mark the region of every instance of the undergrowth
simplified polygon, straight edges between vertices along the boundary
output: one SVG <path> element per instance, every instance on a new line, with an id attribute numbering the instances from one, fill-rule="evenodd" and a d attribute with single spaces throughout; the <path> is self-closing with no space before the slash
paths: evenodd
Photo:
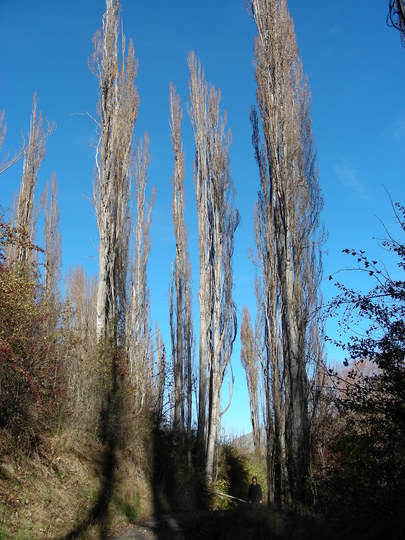
<path id="1" fill-rule="evenodd" d="M 183 448 L 180 442 L 175 440 L 169 430 L 160 429 L 148 434 L 149 439 L 144 441 L 144 451 L 150 453 L 141 457 L 121 449 L 116 449 L 114 470 L 111 496 L 101 504 L 105 482 L 102 457 L 106 450 L 98 439 L 87 434 L 79 445 L 76 433 L 61 432 L 57 437 L 41 440 L 36 453 L 28 457 L 21 452 L 1 454 L 0 462 L 0 540 L 67 540 L 75 538 L 94 540 L 107 537 L 137 520 L 153 515 L 201 509 L 201 488 L 194 466 L 183 460 Z M 326 521 L 315 515 L 268 509 L 266 504 L 256 509 L 224 494 L 246 500 L 247 490 L 252 474 L 256 474 L 266 491 L 264 459 L 251 452 L 226 445 L 221 447 L 217 483 L 211 488 L 224 495 L 212 494 L 206 500 L 213 512 L 203 512 L 180 526 L 184 539 L 249 540 L 275 539 L 282 540 L 377 540 L 381 531 L 359 530 L 351 522 Z"/>
<path id="2" fill-rule="evenodd" d="M 103 454 L 103 448 L 96 438 L 87 436 L 81 445 L 65 436 L 41 441 L 37 453 L 29 457 L 18 451 L 0 457 L 0 539 L 27 540 L 80 538 L 92 540 L 100 537 L 100 526 L 107 530 L 112 530 L 153 512 L 153 500 L 149 487 L 150 483 L 144 472 L 138 470 L 130 458 L 118 452 L 113 495 L 103 517 L 103 522 L 93 519 L 98 504 L 103 483 L 103 475 L 100 458 Z"/>

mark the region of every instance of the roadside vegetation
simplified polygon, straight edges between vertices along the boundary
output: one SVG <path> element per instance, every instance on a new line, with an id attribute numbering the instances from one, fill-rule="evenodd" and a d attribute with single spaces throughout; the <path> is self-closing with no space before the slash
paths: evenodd
<path id="1" fill-rule="evenodd" d="M 254 445 L 248 450 L 220 437 L 223 379 L 233 380 L 230 361 L 238 326 L 232 271 L 235 232 L 239 224 L 229 160 L 230 135 L 220 108 L 221 94 L 207 80 L 193 51 L 189 55 L 190 116 L 195 142 L 195 181 L 199 230 L 199 336 L 194 335 L 191 277 L 184 209 L 184 157 L 181 137 L 182 107 L 174 85 L 170 86 L 171 136 L 174 156 L 172 210 L 176 250 L 169 285 L 170 344 L 164 344 L 157 322 L 152 326 L 147 271 L 154 190 L 147 200 L 149 137 L 134 145 L 133 135 L 138 112 L 137 65 L 132 41 L 126 50 L 118 0 L 107 0 L 101 29 L 95 36 L 90 65 L 100 87 L 93 201 L 100 238 L 98 276 L 90 276 L 78 265 L 63 277 L 57 179 L 54 175 L 39 198 L 35 196 L 39 170 L 53 126 L 44 122 L 34 97 L 27 141 L 11 161 L 0 164 L 0 173 L 23 160 L 21 183 L 10 211 L 0 213 L 0 540 L 104 538 L 141 519 L 179 512 L 213 511 L 179 525 L 185 538 L 248 539 L 402 539 L 405 528 L 405 207 L 392 202 L 395 230 L 387 230 L 381 247 L 390 264 L 370 258 L 362 249 L 345 249 L 354 262 L 350 272 L 362 272 L 371 284 L 368 291 L 356 291 L 343 280 L 336 283 L 338 294 L 328 306 L 323 305 L 320 290 L 322 274 L 320 213 L 323 208 L 311 130 L 309 85 L 303 73 L 293 23 L 285 0 L 252 0 L 250 7 L 257 31 L 254 56 L 258 104 L 250 113 L 260 186 L 255 213 L 257 312 L 254 325 L 247 309 L 243 309 L 241 332 L 241 360 L 246 372 Z M 324 317 L 337 317 L 342 335 L 334 341 L 346 353 L 343 366 L 328 366 L 324 351 Z M 258 476 L 264 495 L 262 507 L 255 511 L 245 499 L 252 476 Z M 397 21 L 403 10 L 401 1 L 389 3 Z M 0 114 L 0 148 L 6 138 L 4 114 Z"/>

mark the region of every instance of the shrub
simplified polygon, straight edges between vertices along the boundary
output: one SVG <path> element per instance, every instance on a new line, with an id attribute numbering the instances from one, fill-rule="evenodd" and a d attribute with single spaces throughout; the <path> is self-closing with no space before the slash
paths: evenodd
<path id="1" fill-rule="evenodd" d="M 349 369 L 346 380 L 336 380 L 338 391 L 335 396 L 336 414 L 341 426 L 330 448 L 330 455 L 326 464 L 322 494 L 319 498 L 322 508 L 342 521 L 348 520 L 358 524 L 359 530 L 393 538 L 404 526 L 402 509 L 405 503 L 405 459 L 403 450 L 405 442 L 405 282 L 402 277 L 405 266 L 405 242 L 389 236 L 383 243 L 384 249 L 396 257 L 399 277 L 395 279 L 388 271 L 387 267 L 367 258 L 364 251 L 345 250 L 347 254 L 353 256 L 359 266 L 357 270 L 366 274 L 375 283 L 368 293 L 359 293 L 338 283 L 341 293 L 332 303 L 333 314 L 340 313 L 342 330 L 353 334 L 343 342 L 337 342 L 348 354 L 345 364 Z M 405 208 L 397 203 L 394 208 L 401 233 L 405 234 Z M 374 368 L 367 372 L 360 367 L 368 363 Z"/>
<path id="2" fill-rule="evenodd" d="M 57 366 L 56 338 L 45 329 L 53 312 L 42 299 L 42 291 L 34 263 L 11 263 L 4 258 L 4 249 L 7 239 L 11 234 L 4 224 L 0 223 L 1 238 L 0 251 L 0 428 L 9 429 L 15 440 L 23 447 L 31 448 L 38 443 L 37 425 L 40 419 L 43 423 L 45 416 L 51 418 L 50 411 L 57 411 L 56 403 L 58 399 L 59 385 L 59 374 Z M 14 232 L 14 240 L 18 238 Z"/>

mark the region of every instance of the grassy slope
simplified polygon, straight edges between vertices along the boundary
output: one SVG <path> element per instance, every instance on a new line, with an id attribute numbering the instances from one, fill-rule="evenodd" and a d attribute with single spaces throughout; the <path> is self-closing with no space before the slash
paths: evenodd
<path id="1" fill-rule="evenodd" d="M 151 499 L 146 478 L 135 469 L 135 464 L 121 455 L 118 459 L 119 465 L 115 477 L 114 490 L 103 509 L 107 508 L 102 520 L 97 519 L 95 510 L 100 506 L 100 496 L 103 479 L 100 457 L 103 453 L 103 448 L 95 442 L 82 447 L 72 446 L 69 438 L 42 441 L 40 452 L 30 457 L 19 455 L 0 457 L 0 539 L 27 540 L 76 537 L 93 539 L 100 537 L 100 527 L 107 531 L 151 512 Z"/>

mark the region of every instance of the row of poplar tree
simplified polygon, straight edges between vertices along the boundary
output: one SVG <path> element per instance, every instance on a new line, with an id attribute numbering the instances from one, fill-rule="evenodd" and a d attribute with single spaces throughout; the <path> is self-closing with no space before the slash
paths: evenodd
<path id="1" fill-rule="evenodd" d="M 18 274 L 27 286 L 25 319 L 20 313 L 20 330 L 30 335 L 21 344 L 12 332 L 2 340 L 1 354 L 12 377 L 2 391 L 10 415 L 2 415 L 2 425 L 12 424 L 21 413 L 16 404 L 23 391 L 34 396 L 39 405 L 46 395 L 69 404 L 70 416 L 90 427 L 116 390 L 126 388 L 127 431 L 138 416 L 149 411 L 158 423 L 166 419 L 187 442 L 187 455 L 190 460 L 194 421 L 192 417 L 194 378 L 198 385 L 196 436 L 199 460 L 207 484 L 215 481 L 221 412 L 221 389 L 230 361 L 237 330 L 236 306 L 233 299 L 232 255 L 239 214 L 234 205 L 234 192 L 229 163 L 230 136 L 220 112 L 220 92 L 205 80 L 204 72 L 194 53 L 189 53 L 189 112 L 195 139 L 194 181 L 197 204 L 199 248 L 199 308 L 198 373 L 193 374 L 194 333 L 192 307 L 191 271 L 184 214 L 184 159 L 181 134 L 182 106 L 174 85 L 170 87 L 171 136 L 174 158 L 172 210 L 176 249 L 172 270 L 169 300 L 172 362 L 168 363 L 160 330 L 151 331 L 147 266 L 150 247 L 149 233 L 154 194 L 149 201 L 146 195 L 149 162 L 148 137 L 135 146 L 133 138 L 139 102 L 136 84 L 137 64 L 131 40 L 127 49 L 121 32 L 118 0 L 107 0 L 101 29 L 94 37 L 94 51 L 89 63 L 99 82 L 98 135 L 95 155 L 94 204 L 99 234 L 99 278 L 90 280 L 80 266 L 68 273 L 65 299 L 61 301 L 61 239 L 59 227 L 58 188 L 55 175 L 40 202 L 44 211 L 43 284 L 32 280 L 41 252 L 34 246 L 38 213 L 33 200 L 37 176 L 53 126 L 44 127 L 34 99 L 28 143 L 3 170 L 23 156 L 23 175 L 10 224 L 2 223 L 1 251 L 2 287 L 6 295 L 6 280 Z M 322 230 L 319 221 L 323 201 L 318 182 L 316 157 L 312 139 L 310 111 L 310 92 L 298 52 L 294 27 L 285 0 L 251 0 L 250 11 L 257 28 L 254 51 L 257 105 L 251 112 L 253 144 L 261 184 L 255 209 L 257 319 L 254 330 L 246 307 L 241 326 L 242 358 L 247 374 L 255 444 L 260 447 L 259 403 L 264 402 L 263 413 L 266 437 L 269 495 L 271 501 L 299 502 L 305 498 L 310 459 L 310 415 L 316 415 L 317 399 L 309 399 L 309 391 L 322 382 L 323 350 L 319 316 Z M 44 361 L 39 374 L 32 345 Z M 26 364 L 29 346 L 32 362 Z M 38 297 L 46 308 L 39 309 Z"/>

